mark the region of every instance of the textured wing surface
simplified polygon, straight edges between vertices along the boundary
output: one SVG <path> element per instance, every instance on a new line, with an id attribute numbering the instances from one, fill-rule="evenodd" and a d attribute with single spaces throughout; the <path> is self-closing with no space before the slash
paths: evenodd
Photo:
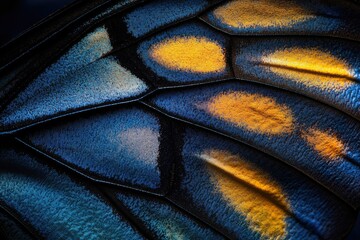
<path id="1" fill-rule="evenodd" d="M 360 18 L 360 6 L 350 1 L 299 1 L 295 0 L 223 1 L 208 0 L 182 1 L 102 1 L 79 1 L 60 12 L 3 48 L 0 63 L 0 207 L 0 233 L 7 238 L 26 239 L 38 238 L 57 239 L 342 239 L 348 234 L 360 205 Z"/>

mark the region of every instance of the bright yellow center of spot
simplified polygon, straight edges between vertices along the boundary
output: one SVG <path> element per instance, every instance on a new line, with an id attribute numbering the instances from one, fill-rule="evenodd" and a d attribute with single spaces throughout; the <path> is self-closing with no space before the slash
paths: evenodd
<path id="1" fill-rule="evenodd" d="M 337 137 L 333 134 L 326 132 L 313 128 L 312 128 L 302 132 L 302 136 L 310 145 L 314 150 L 318 152 L 321 156 L 330 160 L 338 160 L 346 154 L 346 149 L 344 143 Z"/>
<path id="2" fill-rule="evenodd" d="M 292 114 L 291 110 L 286 106 L 278 104 L 274 99 L 258 94 L 253 94 L 242 92 L 229 92 L 227 93 L 220 94 L 214 97 L 207 103 L 206 108 L 212 115 L 224 120 L 232 123 L 240 127 L 244 127 L 251 131 L 266 134 L 279 134 L 292 132 L 294 126 Z"/>
<path id="3" fill-rule="evenodd" d="M 265 0 L 241 0 L 237 1 L 232 1 L 229 3 L 214 10 L 215 17 L 225 24 L 235 28 L 243 28 L 258 27 L 289 26 L 314 17 L 311 13 L 291 1 Z"/>
<path id="4" fill-rule="evenodd" d="M 284 238 L 286 234 L 286 219 L 287 215 L 286 211 L 290 211 L 290 207 L 285 195 L 280 187 L 267 173 L 241 158 L 226 151 L 213 149 L 206 151 L 199 156 L 209 164 L 209 170 L 212 176 L 213 181 L 223 196 L 237 212 L 244 215 L 249 224 L 251 229 L 258 232 L 265 238 L 278 239 Z"/>
<path id="5" fill-rule="evenodd" d="M 271 71 L 281 76 L 291 79 L 309 86 L 320 87 L 318 88 L 325 89 L 340 90 L 352 84 L 353 74 L 346 63 L 329 53 L 318 50 L 313 48 L 309 49 L 305 48 L 289 48 L 291 49 L 279 50 L 262 57 L 261 62 L 262 63 L 268 66 Z"/>
<path id="6" fill-rule="evenodd" d="M 168 68 L 173 70 L 188 71 L 198 73 L 205 73 L 220 72 L 224 70 L 226 66 L 225 55 L 224 51 L 218 43 L 204 37 L 188 36 L 190 37 L 177 37 L 165 40 L 151 47 L 149 51 L 151 57 L 160 64 Z"/>

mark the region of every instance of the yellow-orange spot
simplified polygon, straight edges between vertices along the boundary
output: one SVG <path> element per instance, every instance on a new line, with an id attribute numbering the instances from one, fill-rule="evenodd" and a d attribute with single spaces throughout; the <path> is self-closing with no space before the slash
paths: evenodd
<path id="1" fill-rule="evenodd" d="M 235 210 L 244 216 L 253 230 L 259 232 L 264 238 L 279 239 L 286 237 L 286 223 L 287 211 L 290 211 L 290 206 L 280 186 L 265 172 L 254 165 L 229 152 L 221 150 L 212 149 L 206 151 L 199 156 L 209 164 L 209 170 L 212 176 L 214 183 L 223 196 Z"/>
<path id="2" fill-rule="evenodd" d="M 338 137 L 331 133 L 319 130 L 319 129 L 312 128 L 302 132 L 302 137 L 309 143 L 312 148 L 316 151 L 323 157 L 330 160 L 337 160 L 344 156 L 346 153 L 346 148 L 344 144 Z"/>
<path id="3" fill-rule="evenodd" d="M 190 37 L 178 37 L 165 40 L 151 47 L 149 53 L 154 60 L 170 69 L 175 70 L 188 71 L 198 73 L 203 73 L 220 72 L 224 70 L 226 66 L 225 55 L 224 51 L 218 43 L 204 37 L 188 36 Z"/>
<path id="4" fill-rule="evenodd" d="M 255 132 L 267 134 L 275 134 L 290 133 L 294 127 L 293 119 L 291 110 L 287 106 L 278 104 L 274 99 L 258 94 L 253 94 L 242 92 L 229 92 L 220 94 L 214 97 L 207 103 L 206 108 L 211 114 L 219 118 L 232 123 L 240 127 L 244 127 Z"/>
<path id="5" fill-rule="evenodd" d="M 320 87 L 318 88 L 325 89 L 340 90 L 352 84 L 354 78 L 352 72 L 347 64 L 342 60 L 337 58 L 331 54 L 314 48 L 306 49 L 308 48 L 288 48 L 290 49 L 279 50 L 262 57 L 261 62 L 269 67 L 271 71 L 281 76 L 291 79 L 309 86 Z"/>
<path id="6" fill-rule="evenodd" d="M 214 10 L 215 17 L 225 24 L 235 28 L 265 27 L 273 27 L 290 26 L 299 22 L 307 20 L 314 17 L 310 12 L 291 1 L 265 0 L 239 0 L 237 1 L 232 1 Z"/>

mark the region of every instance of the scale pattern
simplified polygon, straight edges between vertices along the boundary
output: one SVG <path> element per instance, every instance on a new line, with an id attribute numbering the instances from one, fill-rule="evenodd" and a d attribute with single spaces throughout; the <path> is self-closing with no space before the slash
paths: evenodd
<path id="1" fill-rule="evenodd" d="M 29 239 L 36 238 L 57 239 L 342 239 L 348 234 L 360 207 L 360 35 L 360 6 L 350 1 L 251 0 L 141 1 L 90 0 L 77 3 L 52 17 L 4 48 L 0 64 L 0 233 L 8 238 Z"/>

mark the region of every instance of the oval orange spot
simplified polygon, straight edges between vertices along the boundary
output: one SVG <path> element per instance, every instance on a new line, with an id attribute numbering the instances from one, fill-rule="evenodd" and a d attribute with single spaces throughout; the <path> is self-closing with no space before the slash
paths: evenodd
<path id="1" fill-rule="evenodd" d="M 329 53 L 321 51 L 317 49 L 295 48 L 289 48 L 291 49 L 279 50 L 262 57 L 261 62 L 269 67 L 271 71 L 281 76 L 291 79 L 309 86 L 314 86 L 323 89 L 341 90 L 351 84 L 354 78 L 352 72 L 346 63 Z"/>
<path id="2" fill-rule="evenodd" d="M 321 156 L 330 160 L 337 160 L 344 156 L 346 153 L 346 149 L 344 143 L 338 138 L 333 134 L 326 132 L 313 128 L 312 128 L 302 132 L 302 136 L 310 145 L 314 150 L 318 152 Z"/>
<path id="3" fill-rule="evenodd" d="M 240 127 L 244 127 L 255 132 L 267 134 L 279 134 L 292 132 L 294 126 L 292 114 L 291 110 L 286 106 L 278 104 L 274 99 L 257 94 L 252 94 L 241 92 L 229 92 L 214 97 L 207 103 L 206 108 L 211 114 L 219 118 L 232 123 Z"/>
<path id="4" fill-rule="evenodd" d="M 293 2 L 289 1 L 263 0 L 240 0 L 238 1 L 232 1 L 229 3 L 214 10 L 214 15 L 223 23 L 235 28 L 267 27 L 276 26 L 290 26 L 299 22 L 308 20 L 309 19 L 315 17 L 306 10 L 297 5 Z"/>
<path id="5" fill-rule="evenodd" d="M 213 181 L 225 199 L 234 207 L 236 211 L 245 216 L 249 224 L 251 229 L 260 233 L 263 237 L 280 239 L 286 235 L 286 219 L 287 215 L 286 211 L 290 211 L 290 207 L 285 195 L 280 187 L 267 173 L 248 162 L 245 161 L 238 156 L 225 151 L 213 149 L 205 152 L 198 157 L 204 160 L 209 164 L 209 170 L 213 178 Z"/>
<path id="6" fill-rule="evenodd" d="M 219 44 L 204 37 L 199 37 L 192 36 L 188 37 L 178 37 L 165 40 L 151 47 L 149 51 L 151 57 L 160 64 L 170 69 L 175 70 L 188 71 L 198 73 L 203 73 L 220 72 L 224 70 L 226 66 L 225 55 L 224 51 Z"/>

